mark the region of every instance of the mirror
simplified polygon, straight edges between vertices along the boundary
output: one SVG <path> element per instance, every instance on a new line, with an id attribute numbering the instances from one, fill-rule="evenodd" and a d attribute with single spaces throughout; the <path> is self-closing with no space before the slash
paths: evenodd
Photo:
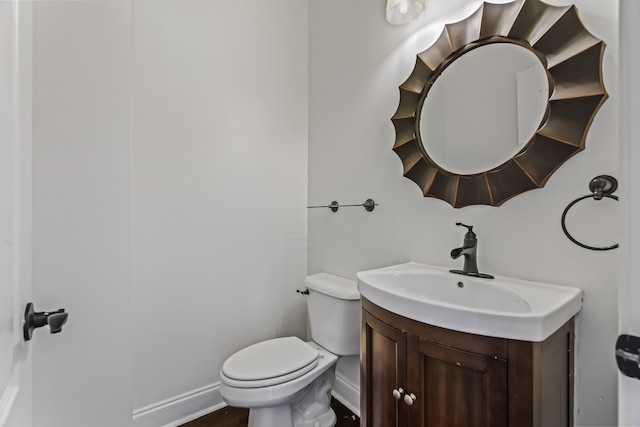
<path id="1" fill-rule="evenodd" d="M 548 96 L 548 82 L 546 70 L 538 57 L 523 47 L 509 43 L 499 43 L 486 45 L 468 52 L 449 65 L 434 82 L 422 106 L 419 123 L 419 136 L 425 150 L 434 162 L 451 172 L 461 174 L 481 173 L 503 164 L 521 150 L 540 125 L 545 113 Z"/>
<path id="2" fill-rule="evenodd" d="M 543 186 L 554 171 L 568 159 L 584 149 L 587 131 L 597 111 L 607 97 L 602 78 L 602 60 L 605 44 L 587 31 L 580 20 L 575 6 L 551 6 L 539 0 L 518 0 L 504 4 L 483 3 L 478 10 L 462 21 L 446 25 L 436 42 L 418 55 L 413 72 L 400 87 L 400 103 L 392 119 L 396 132 L 396 139 L 393 149 L 403 162 L 404 176 L 417 183 L 425 197 L 439 198 L 457 208 L 477 204 L 498 206 L 518 194 Z M 515 73 L 516 89 L 507 89 L 503 86 L 488 88 L 490 81 L 502 84 Z M 524 63 L 534 64 L 532 70 L 518 63 L 517 56 L 522 56 Z M 468 131 L 455 138 L 450 137 L 452 131 Z M 534 88 L 528 80 L 543 82 Z M 482 75 L 481 81 L 472 80 L 477 73 Z M 522 86 L 522 95 L 518 91 L 518 83 Z M 498 142 L 499 134 L 507 135 Z M 527 95 L 525 87 L 533 88 Z M 482 133 L 482 129 L 495 133 Z M 463 78 L 454 77 L 458 72 Z"/>

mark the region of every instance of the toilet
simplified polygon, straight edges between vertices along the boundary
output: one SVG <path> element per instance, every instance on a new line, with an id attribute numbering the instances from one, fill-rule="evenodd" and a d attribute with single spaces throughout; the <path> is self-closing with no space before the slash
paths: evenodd
<path id="1" fill-rule="evenodd" d="M 257 343 L 243 349 L 230 356 L 224 363 L 220 372 L 221 381 L 220 392 L 225 402 L 231 406 L 249 408 L 249 427 L 333 427 L 336 422 L 336 415 L 330 406 L 331 392 L 335 379 L 335 368 L 339 356 L 359 355 L 359 345 L 361 311 L 360 296 L 355 281 L 326 273 L 318 273 L 306 277 L 304 283 L 309 292 L 307 303 L 312 342 L 305 342 L 296 337 L 277 338 Z"/>

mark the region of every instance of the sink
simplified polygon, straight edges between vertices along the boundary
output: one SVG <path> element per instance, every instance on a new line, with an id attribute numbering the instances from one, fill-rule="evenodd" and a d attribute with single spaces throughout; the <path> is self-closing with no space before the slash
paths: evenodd
<path id="1" fill-rule="evenodd" d="M 362 297 L 387 310 L 402 316 L 439 327 L 486 336 L 537 342 L 543 341 L 581 310 L 583 290 L 576 288 L 498 276 L 493 279 L 485 279 L 451 273 L 448 269 L 414 262 L 404 264 L 358 272 L 357 277 L 358 287 Z"/>

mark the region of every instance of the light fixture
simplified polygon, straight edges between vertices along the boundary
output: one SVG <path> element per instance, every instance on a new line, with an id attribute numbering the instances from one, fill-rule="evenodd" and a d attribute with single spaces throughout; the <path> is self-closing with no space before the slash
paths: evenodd
<path id="1" fill-rule="evenodd" d="M 424 10 L 425 0 L 387 0 L 386 17 L 388 22 L 394 25 L 401 25 L 406 24 L 418 18 Z"/>

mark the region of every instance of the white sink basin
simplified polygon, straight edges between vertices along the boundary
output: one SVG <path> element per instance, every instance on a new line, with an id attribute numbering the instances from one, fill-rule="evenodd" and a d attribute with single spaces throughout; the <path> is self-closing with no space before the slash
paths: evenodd
<path id="1" fill-rule="evenodd" d="M 497 276 L 493 279 L 484 279 L 451 273 L 445 268 L 411 262 L 357 273 L 358 288 L 362 296 L 377 305 L 397 314 L 425 323 L 449 329 L 481 335 L 538 342 L 546 339 L 581 309 L 583 291 L 576 288 L 521 280 Z"/>

